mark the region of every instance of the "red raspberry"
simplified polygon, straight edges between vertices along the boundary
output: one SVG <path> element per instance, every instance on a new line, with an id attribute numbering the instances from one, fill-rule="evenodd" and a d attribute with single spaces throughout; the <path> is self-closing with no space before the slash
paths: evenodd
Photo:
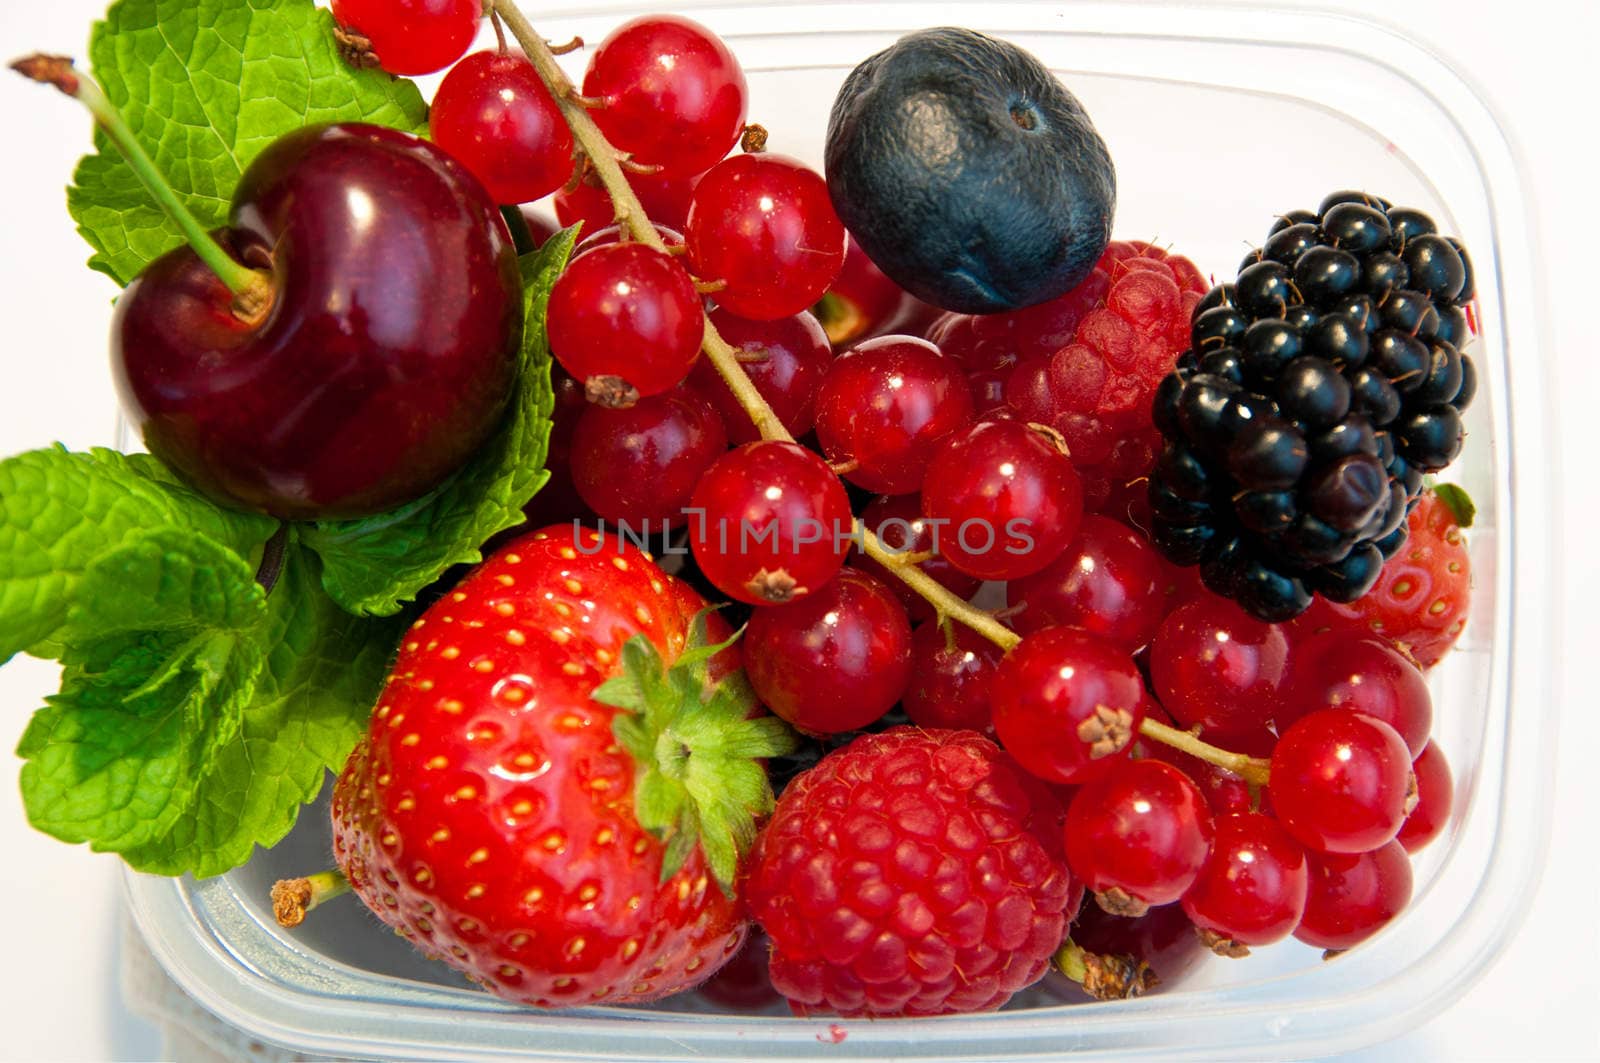
<path id="1" fill-rule="evenodd" d="M 992 742 L 973 732 L 902 727 L 862 736 L 803 774 L 787 787 L 755 849 L 746 894 L 749 910 L 772 938 L 771 979 L 797 1014 L 833 1012 L 849 1016 L 925 1015 L 992 1010 L 1043 976 L 1082 897 L 1066 866 L 1060 836 L 1064 810 L 1042 782 L 1034 780 Z"/>
<path id="2" fill-rule="evenodd" d="M 1005 387 L 1006 402 L 1026 421 L 1044 423 L 1062 432 L 1084 484 L 1086 509 L 1115 514 L 1109 503 L 1126 498 L 1125 486 L 1149 473 L 1162 441 L 1150 418 L 1154 390 L 1189 344 L 1190 314 L 1208 286 L 1192 261 L 1137 241 L 1111 243 L 1096 267 L 1096 275 L 1083 283 L 1105 292 L 1079 320 L 1068 342 L 1035 357 L 1023 352 Z M 1076 292 L 1061 298 L 1073 300 Z"/>

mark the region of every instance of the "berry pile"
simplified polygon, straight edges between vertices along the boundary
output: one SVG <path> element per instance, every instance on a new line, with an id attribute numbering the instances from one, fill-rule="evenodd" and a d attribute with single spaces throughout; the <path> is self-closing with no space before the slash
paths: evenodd
<path id="1" fill-rule="evenodd" d="M 1236 281 L 1213 288 L 1197 306 L 1189 348 L 1158 394 L 1154 414 L 1166 444 L 1148 485 L 1155 540 L 1169 559 L 1184 565 L 1200 564 L 1205 584 L 1265 620 L 1284 621 L 1306 610 L 1314 592 L 1333 602 L 1352 603 L 1372 589 L 1383 565 L 1406 541 L 1406 514 L 1420 496 L 1424 475 L 1446 468 L 1460 452 L 1464 435 L 1460 416 L 1477 391 L 1473 361 L 1459 350 L 1471 336 L 1466 309 L 1475 295 L 1470 261 L 1459 242 L 1440 235 L 1427 215 L 1363 193 L 1337 192 L 1325 199 L 1317 212 L 1295 211 L 1276 221 L 1265 244 L 1245 258 Z"/>

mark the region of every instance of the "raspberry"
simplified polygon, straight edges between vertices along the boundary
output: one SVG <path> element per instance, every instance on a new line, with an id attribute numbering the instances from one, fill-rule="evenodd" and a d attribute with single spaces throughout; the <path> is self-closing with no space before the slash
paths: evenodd
<path id="1" fill-rule="evenodd" d="M 1062 434 L 1084 483 L 1087 509 L 1106 512 L 1125 485 L 1148 474 L 1162 443 L 1149 412 L 1155 391 L 1188 344 L 1190 315 L 1207 286 L 1191 261 L 1142 242 L 1113 242 L 1103 255 L 1092 278 L 1061 300 L 1076 302 L 1085 286 L 1101 294 L 1081 316 L 1066 343 L 1033 356 L 1023 353 L 1004 390 L 1008 403 L 1024 420 L 1047 424 Z"/>
<path id="2" fill-rule="evenodd" d="M 1066 866 L 1061 840 L 1062 808 L 1043 783 L 1032 779 L 994 743 L 972 732 L 899 727 L 858 738 L 794 780 L 785 791 L 754 852 L 746 894 L 750 911 L 772 938 L 771 978 L 797 1014 L 836 1012 L 848 1016 L 929 1015 L 994 1009 L 1043 976 L 1082 895 Z"/>

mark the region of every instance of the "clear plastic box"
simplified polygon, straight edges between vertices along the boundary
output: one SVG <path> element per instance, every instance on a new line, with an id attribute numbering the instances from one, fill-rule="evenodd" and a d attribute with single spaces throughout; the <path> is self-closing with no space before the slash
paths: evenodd
<path id="1" fill-rule="evenodd" d="M 1116 235 L 1165 242 L 1219 276 L 1229 276 L 1277 211 L 1313 206 L 1333 188 L 1361 187 L 1426 210 L 1474 251 L 1481 391 L 1468 419 L 1468 450 L 1451 477 L 1466 484 L 1480 507 L 1470 541 L 1477 588 L 1463 646 L 1433 673 L 1436 734 L 1456 775 L 1458 795 L 1448 835 L 1421 854 L 1412 906 L 1376 939 L 1329 964 L 1295 942 L 1264 949 L 1245 961 L 1214 961 L 1172 991 L 1122 1003 L 1063 1005 L 1038 992 L 1001 1014 L 867 1022 L 721 1014 L 690 995 L 654 1009 L 593 1008 L 554 1013 L 520 1009 L 466 986 L 442 966 L 424 961 L 346 897 L 289 934 L 274 926 L 266 894 L 271 881 L 329 863 L 326 807 L 309 809 L 289 839 L 236 872 L 206 882 L 127 876 L 132 912 L 151 949 L 178 984 L 214 1014 L 260 1038 L 322 1055 L 397 1058 L 684 1059 L 819 1058 L 1016 1059 L 1088 1055 L 1282 1057 L 1348 1051 L 1395 1035 L 1439 1012 L 1488 967 L 1532 901 L 1547 835 L 1556 718 L 1551 578 L 1558 571 L 1537 260 L 1515 153 L 1494 115 L 1465 78 L 1419 42 L 1382 26 L 1349 17 L 1239 5 L 912 3 L 677 5 L 724 36 L 747 67 L 753 115 L 773 132 L 772 148 L 819 163 L 828 109 L 845 72 L 910 29 L 959 24 L 1003 36 L 1037 53 L 1080 96 L 1111 147 L 1120 179 Z M 535 12 L 546 37 L 597 40 L 640 6 L 602 2 Z"/>

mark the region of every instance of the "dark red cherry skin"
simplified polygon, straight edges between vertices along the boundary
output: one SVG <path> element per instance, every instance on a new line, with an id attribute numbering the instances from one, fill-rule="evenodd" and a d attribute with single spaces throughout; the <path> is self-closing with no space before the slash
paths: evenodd
<path id="1" fill-rule="evenodd" d="M 349 518 L 381 512 L 424 494 L 460 467 L 498 426 L 516 374 L 523 305 L 515 254 L 495 205 L 463 166 L 426 141 L 392 129 L 352 124 L 305 127 L 268 145 L 244 173 L 235 191 L 223 243 L 241 262 L 270 271 L 276 296 L 264 318 L 252 325 L 231 313 L 232 296 L 189 250 L 180 248 L 153 262 L 118 299 L 112 338 L 112 364 L 123 409 L 147 448 L 208 496 L 224 504 L 290 519 Z"/>
<path id="2" fill-rule="evenodd" d="M 1308 886 L 1308 867 L 1305 850 L 1271 818 L 1256 812 L 1217 817 L 1210 850 L 1195 880 L 1181 900 L 1184 910 L 1196 926 L 1244 946 L 1264 946 L 1288 937 L 1299 924 L 1304 911 Z"/>
<path id="3" fill-rule="evenodd" d="M 1069 460 L 1047 436 L 1019 422 L 988 419 L 946 436 L 929 463 L 922 490 L 922 514 L 940 523 L 937 546 L 956 568 L 981 579 L 1010 580 L 1033 574 L 1048 566 L 1075 536 L 1083 514 L 1082 485 Z"/>
<path id="4" fill-rule="evenodd" d="M 1319 852 L 1356 853 L 1371 851 L 1394 839 L 1405 819 L 1412 758 L 1396 731 L 1382 721 L 1341 709 L 1323 709 L 1301 718 L 1282 735 L 1271 757 L 1270 782 L 1274 812 L 1287 831 L 1306 847 Z"/>
<path id="5" fill-rule="evenodd" d="M 805 311 L 789 317 L 759 322 L 740 318 L 718 307 L 707 315 L 720 335 L 738 354 L 746 374 L 790 434 L 797 438 L 812 430 L 817 395 L 833 354 L 821 325 L 813 315 Z M 697 360 L 688 383 L 710 401 L 722 417 L 730 440 L 738 445 L 760 439 L 757 428 L 708 358 Z"/>
<path id="6" fill-rule="evenodd" d="M 1408 853 L 1415 853 L 1438 837 L 1447 826 L 1453 801 L 1453 780 L 1446 758 L 1435 742 L 1430 742 L 1412 764 L 1412 770 L 1416 779 L 1418 794 L 1417 803 L 1398 833 L 1397 839 Z"/>
<path id="7" fill-rule="evenodd" d="M 754 320 L 773 320 L 809 309 L 836 279 L 845 257 L 846 233 L 834 210 L 823 178 L 796 159 L 765 152 L 731 156 L 702 176 L 693 193 L 686 228 L 688 256 L 697 277 L 708 283 L 725 285 L 712 295 L 716 303 L 730 312 Z"/>
<path id="8" fill-rule="evenodd" d="M 832 361 L 817 397 L 816 432 L 824 452 L 834 465 L 852 466 L 843 477 L 862 488 L 887 494 L 901 494 L 919 490 L 931 455 L 941 439 L 972 421 L 972 398 L 963 374 L 955 363 L 943 358 L 933 344 L 913 336 L 884 336 L 862 342 Z"/>
<path id="9" fill-rule="evenodd" d="M 1003 652 L 994 643 L 961 624 L 952 622 L 942 624 L 931 620 L 918 626 L 912 636 L 911 678 L 901 702 L 909 718 L 921 727 L 974 730 L 994 739 L 990 684 Z"/>
<path id="10" fill-rule="evenodd" d="M 561 112 L 531 63 L 519 53 L 483 51 L 468 56 L 452 67 L 439 86 L 429 110 L 429 126 L 433 141 L 464 164 L 484 185 L 497 204 L 518 204 L 540 199 L 564 185 L 573 169 L 573 138 Z"/>
<path id="11" fill-rule="evenodd" d="M 686 177 L 628 173 L 625 177 L 648 217 L 658 226 L 664 226 L 681 232 L 686 224 L 690 200 L 698 175 Z M 573 186 L 558 189 L 553 197 L 553 205 L 558 221 L 564 226 L 581 223 L 585 233 L 593 233 L 615 223 L 615 209 L 608 193 L 596 177 L 588 174 Z"/>
<path id="12" fill-rule="evenodd" d="M 721 457 L 704 473 L 691 498 L 689 528 L 694 557 L 704 576 L 726 595 L 751 604 L 777 605 L 815 593 L 839 572 L 850 546 L 853 518 L 845 488 L 820 457 L 793 442 L 763 441 L 740 446 Z"/>
<path id="13" fill-rule="evenodd" d="M 1143 915 L 1132 918 L 1112 915 L 1094 903 L 1083 905 L 1070 931 L 1071 939 L 1086 951 L 1099 955 L 1125 955 L 1144 962 L 1158 980 L 1150 992 L 1160 993 L 1175 987 L 1211 953 L 1200 942 L 1191 922 L 1178 902 L 1152 908 Z M 1072 1000 L 1086 999 L 1078 984 L 1069 982 Z"/>
<path id="14" fill-rule="evenodd" d="M 590 388 L 601 378 L 617 378 L 633 388 L 639 397 L 662 393 L 683 380 L 699 352 L 703 331 L 701 300 L 685 270 L 670 256 L 639 243 L 620 243 L 599 247 L 573 260 L 552 287 L 548 306 L 547 327 L 551 352 L 567 371 Z"/>
<path id="15" fill-rule="evenodd" d="M 919 495 L 907 495 L 881 496 L 869 503 L 861 513 L 861 522 L 889 549 L 898 553 L 922 553 L 934 550 L 934 523 L 921 515 Z M 922 623 L 934 617 L 933 607 L 920 595 L 869 556 L 859 553 L 852 560 L 852 565 L 876 576 L 891 588 L 907 609 L 914 623 Z M 919 568 L 959 598 L 968 600 L 979 590 L 982 581 L 957 569 L 943 556 L 936 555 L 918 564 Z"/>
<path id="16" fill-rule="evenodd" d="M 1145 538 L 1123 524 L 1098 514 L 1085 514 L 1076 536 L 1063 553 L 1041 571 L 1007 585 L 1007 604 L 1018 611 L 1011 617 L 1018 631 L 1025 634 L 1050 626 L 1070 626 L 1091 632 L 1130 655 L 1150 642 L 1165 616 L 1164 585 L 1167 564 Z"/>
<path id="17" fill-rule="evenodd" d="M 615 148 L 628 152 L 635 162 L 662 167 L 662 175 L 695 175 L 717 163 L 738 141 L 744 127 L 747 89 L 742 69 L 722 41 L 702 25 L 680 16 L 656 14 L 635 18 L 612 31 L 591 55 L 583 84 L 583 95 L 601 101 L 590 113 Z"/>
<path id="18" fill-rule="evenodd" d="M 571 444 L 572 475 L 577 492 L 597 515 L 611 521 L 624 522 L 641 531 L 666 524 L 680 526 L 688 519 L 684 511 L 702 474 L 728 447 L 721 418 L 699 394 L 682 385 L 668 392 L 642 399 L 629 408 L 613 409 L 591 404 L 579 419 Z"/>
<path id="19" fill-rule="evenodd" d="M 759 609 L 752 616 L 743 639 L 747 675 L 759 699 L 776 714 L 808 734 L 828 734 L 859 729 L 877 720 L 899 700 L 910 679 L 912 632 L 904 609 L 878 580 L 848 568 L 823 587 L 788 604 Z"/>
<path id="20" fill-rule="evenodd" d="M 1195 785 L 1177 769 L 1156 760 L 1121 760 L 1108 774 L 1080 788 L 1069 806 L 1064 831 L 1068 862 L 1075 876 L 1099 896 L 1116 889 L 1136 901 L 1152 906 L 1178 901 L 1193 882 L 1204 861 L 1212 834 L 1212 817 Z"/>
<path id="21" fill-rule="evenodd" d="M 1167 615 L 1151 644 L 1150 666 L 1154 688 L 1159 700 L 1182 728 L 1197 726 L 1224 734 L 1258 730 L 1277 713 L 1287 668 L 1288 643 L 1280 628 L 1253 619 L 1234 603 L 1205 591 Z"/>
<path id="22" fill-rule="evenodd" d="M 1348 631 L 1330 631 L 1300 642 L 1292 648 L 1289 684 L 1276 720 L 1281 731 L 1305 715 L 1323 708 L 1339 708 L 1360 712 L 1390 724 L 1401 736 L 1413 757 L 1419 756 L 1428 742 L 1432 721 L 1431 697 L 1421 672 L 1398 652 L 1380 639 Z"/>
<path id="23" fill-rule="evenodd" d="M 1000 743 L 1026 770 L 1052 783 L 1079 784 L 1104 776 L 1127 757 L 1145 714 L 1146 697 L 1142 678 L 1127 653 L 1087 632 L 1065 627 L 1045 629 L 1027 636 L 1003 658 L 990 685 L 993 719 Z"/>
<path id="24" fill-rule="evenodd" d="M 1349 949 L 1376 934 L 1406 907 L 1412 895 L 1413 877 L 1409 858 L 1399 841 L 1393 841 L 1373 851 L 1359 854 L 1335 854 L 1307 852 L 1309 879 L 1305 911 L 1293 937 L 1309 945 L 1328 950 Z"/>
<path id="25" fill-rule="evenodd" d="M 475 37 L 482 12 L 481 0 L 332 0 L 332 12 L 338 23 L 367 37 L 383 71 L 396 76 L 415 77 L 440 71 L 463 56 Z"/>

